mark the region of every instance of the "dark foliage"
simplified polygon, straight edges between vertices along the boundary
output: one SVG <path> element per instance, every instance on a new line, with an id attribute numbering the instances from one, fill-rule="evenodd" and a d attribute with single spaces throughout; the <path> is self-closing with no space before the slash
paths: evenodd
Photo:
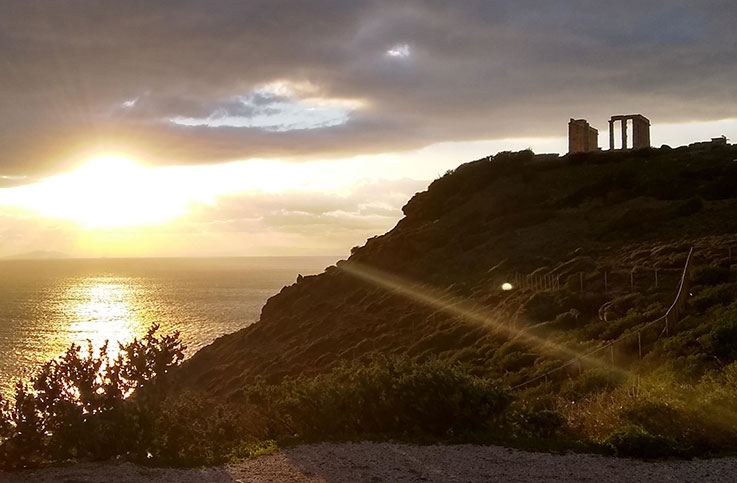
<path id="1" fill-rule="evenodd" d="M 710 308 L 731 303 L 737 298 L 737 284 L 733 283 L 729 284 L 722 284 L 706 288 L 697 293 L 690 301 L 691 305 L 699 312 L 703 312 Z"/>
<path id="2" fill-rule="evenodd" d="M 184 348 L 178 334 L 157 336 L 158 325 L 153 325 L 143 338 L 119 346 L 119 351 L 115 360 L 109 357 L 106 343 L 96 354 L 90 343 L 86 351 L 77 345 L 72 345 L 61 358 L 45 363 L 29 384 L 18 382 L 13 402 L 3 404 L 0 436 L 5 439 L 0 447 L 0 465 L 9 468 L 25 467 L 52 461 L 56 462 L 77 459 L 103 459 L 130 452 L 146 452 L 153 438 L 155 417 L 167 393 L 168 371 L 182 361 Z"/>
<path id="3" fill-rule="evenodd" d="M 721 311 L 715 319 L 707 340 L 712 354 L 718 358 L 722 363 L 728 363 L 737 360 L 737 304 L 732 304 L 725 310 Z"/>
<path id="4" fill-rule="evenodd" d="M 730 276 L 730 271 L 728 267 L 702 265 L 694 268 L 692 275 L 692 283 L 695 285 L 716 285 L 729 282 Z"/>
<path id="5" fill-rule="evenodd" d="M 272 441 L 260 439 L 266 430 L 260 422 L 254 420 L 245 408 L 235 405 L 215 405 L 195 394 L 189 393 L 168 398 L 154 421 L 155 432 L 150 447 L 150 459 L 157 464 L 170 465 L 212 465 L 253 456 L 264 450 L 274 449 Z"/>
<path id="6" fill-rule="evenodd" d="M 269 423 L 272 436 L 297 435 L 308 440 L 343 438 L 369 434 L 386 435 L 448 437 L 470 433 L 486 433 L 498 427 L 512 397 L 496 383 L 473 376 L 461 366 L 436 360 L 420 363 L 394 359 L 376 358 L 369 364 L 352 363 L 338 366 L 329 373 L 312 378 L 290 378 L 277 385 L 270 385 L 260 382 L 247 386 L 243 392 L 245 402 L 256 407 Z"/>
<path id="7" fill-rule="evenodd" d="M 703 207 L 703 203 L 701 199 L 697 197 L 693 197 L 676 205 L 673 211 L 673 215 L 683 217 L 692 215 L 701 211 Z"/>
<path id="8" fill-rule="evenodd" d="M 557 436 L 566 425 L 566 420 L 565 416 L 557 411 L 546 409 L 534 410 L 525 408 L 515 413 L 512 418 L 516 426 L 523 436 L 543 438 L 552 438 Z"/>
<path id="9" fill-rule="evenodd" d="M 672 439 L 652 434 L 640 426 L 631 424 L 618 429 L 607 438 L 606 443 L 612 445 L 619 456 L 623 456 L 645 458 L 659 458 L 671 456 L 677 453 L 678 449 L 676 444 Z"/>
<path id="10" fill-rule="evenodd" d="M 624 381 L 625 377 L 622 373 L 615 370 L 609 370 L 597 368 L 591 370 L 585 371 L 582 375 L 563 386 L 561 394 L 568 399 L 577 400 L 595 393 L 608 392 L 621 385 Z"/>

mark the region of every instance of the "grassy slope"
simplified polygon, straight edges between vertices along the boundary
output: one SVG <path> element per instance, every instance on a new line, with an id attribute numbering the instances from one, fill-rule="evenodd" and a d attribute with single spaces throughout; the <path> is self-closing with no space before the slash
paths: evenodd
<path id="1" fill-rule="evenodd" d="M 375 352 L 406 355 L 415 360 L 433 356 L 470 363 L 479 374 L 518 382 L 541 371 L 555 354 L 543 353 L 538 347 L 508 342 L 510 338 L 488 324 L 462 317 L 351 275 L 345 267 L 370 266 L 384 273 L 402 276 L 404 285 L 421 286 L 424 293 L 473 304 L 476 310 L 506 325 L 533 331 L 543 337 L 571 345 L 584 345 L 615 336 L 619 329 L 598 320 L 599 306 L 626 293 L 604 293 L 601 274 L 605 271 L 626 272 L 634 268 L 661 267 L 661 290 L 643 287 L 644 299 L 626 299 L 622 311 L 635 307 L 642 313 L 659 313 L 673 294 L 678 271 L 690 246 L 697 246 L 697 264 L 724 264 L 728 246 L 737 246 L 737 174 L 737 147 L 728 147 L 707 151 L 659 149 L 628 153 L 600 153 L 567 157 L 547 162 L 526 151 L 468 163 L 431 184 L 428 190 L 414 196 L 404 208 L 405 216 L 394 229 L 356 249 L 348 261 L 286 288 L 267 302 L 259 322 L 236 333 L 222 337 L 187 361 L 179 375 L 183 386 L 219 396 L 230 394 L 257 375 L 274 382 L 289 374 L 312 374 L 327 371 L 340 360 L 360 358 Z M 516 272 L 533 272 L 560 275 L 564 288 L 553 294 L 538 294 L 525 290 L 502 293 L 497 287 Z M 574 308 L 581 315 L 572 323 L 550 321 Z M 585 273 L 587 289 L 584 295 L 573 289 L 580 271 Z"/>

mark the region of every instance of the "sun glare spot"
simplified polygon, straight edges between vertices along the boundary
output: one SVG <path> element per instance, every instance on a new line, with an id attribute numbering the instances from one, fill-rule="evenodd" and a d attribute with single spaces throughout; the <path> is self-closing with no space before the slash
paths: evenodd
<path id="1" fill-rule="evenodd" d="M 70 173 L 53 176 L 35 184 L 20 187 L 10 193 L 9 202 L 14 205 L 32 209 L 46 216 L 72 220 L 88 227 L 107 227 L 150 224 L 160 222 L 182 214 L 184 210 L 178 201 L 172 197 L 165 180 L 150 175 L 150 170 L 126 157 L 112 154 L 99 155 Z"/>

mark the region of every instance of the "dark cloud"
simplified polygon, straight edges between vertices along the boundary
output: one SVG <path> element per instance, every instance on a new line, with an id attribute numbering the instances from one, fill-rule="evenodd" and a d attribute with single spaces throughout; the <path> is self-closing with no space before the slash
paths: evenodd
<path id="1" fill-rule="evenodd" d="M 340 0 L 178 1 L 4 0 L 0 12 L 0 176 L 35 175 L 62 169 L 78 155 L 98 147 L 126 148 L 154 163 L 204 163 L 260 156 L 330 156 L 414 148 L 440 141 L 563 134 L 568 116 L 583 116 L 600 120 L 616 112 L 643 112 L 658 123 L 734 117 L 737 106 L 737 28 L 737 4 L 729 0 L 672 0 L 597 2 L 586 0 L 521 0 L 516 2 L 481 0 L 454 2 L 407 0 L 344 1 Z M 306 98 L 363 100 L 363 107 L 351 111 L 343 124 L 283 131 L 260 128 L 181 126 L 168 121 L 178 117 L 280 115 L 279 103 L 298 102 Z M 259 87 L 277 81 L 309 83 L 312 90 L 289 95 L 259 91 Z M 410 56 L 386 56 L 387 50 L 407 44 Z"/>

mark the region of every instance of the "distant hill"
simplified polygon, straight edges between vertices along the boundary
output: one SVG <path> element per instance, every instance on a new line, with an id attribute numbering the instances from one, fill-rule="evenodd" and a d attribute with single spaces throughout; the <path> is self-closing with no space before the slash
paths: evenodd
<path id="1" fill-rule="evenodd" d="M 37 260 L 46 259 L 61 259 L 70 258 L 70 256 L 62 252 L 41 250 L 42 251 L 35 251 L 18 254 L 6 257 L 3 259 L 12 260 L 19 260 L 28 259 L 32 260 L 39 259 Z"/>
<path id="2" fill-rule="evenodd" d="M 478 373 L 513 385 L 541 373 L 563 358 L 519 335 L 528 333 L 557 344 L 586 348 L 610 340 L 664 313 L 672 299 L 689 247 L 695 247 L 695 265 L 706 273 L 710 268 L 728 279 L 737 251 L 737 146 L 726 146 L 711 149 L 671 148 L 579 154 L 554 159 L 529 152 L 505 153 L 464 164 L 431 183 L 426 191 L 416 194 L 403 209 L 405 216 L 389 233 L 369 239 L 364 246 L 353 249 L 351 257 L 317 276 L 304 277 L 268 300 L 262 311 L 260 321 L 236 333 L 219 338 L 187 360 L 178 375 L 183 387 L 225 397 L 259 376 L 273 382 L 288 375 L 324 373 L 340 361 L 358 359 L 376 353 L 400 355 L 419 360 L 435 357 L 467 363 Z M 503 281 L 524 285 L 508 292 L 500 289 Z M 692 315 L 697 319 L 708 306 L 707 302 Z M 682 357 L 676 353 L 658 352 L 663 357 Z M 705 367 L 715 358 L 704 356 Z"/>

